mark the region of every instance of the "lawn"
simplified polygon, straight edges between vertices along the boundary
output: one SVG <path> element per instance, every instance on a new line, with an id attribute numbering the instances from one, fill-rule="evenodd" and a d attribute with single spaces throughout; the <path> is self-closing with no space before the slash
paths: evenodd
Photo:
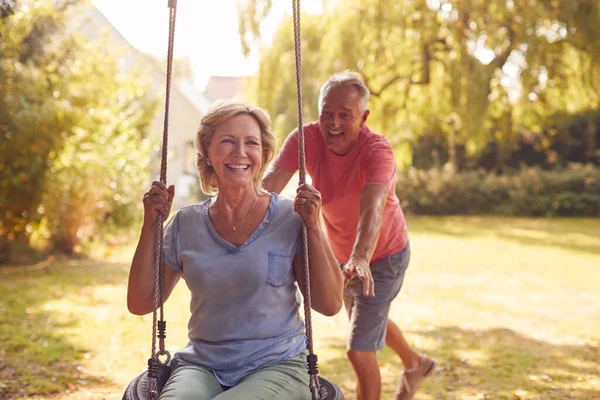
<path id="1" fill-rule="evenodd" d="M 392 307 L 392 318 L 403 328 L 411 344 L 438 360 L 438 370 L 423 386 L 415 399 L 600 399 L 600 219 L 527 219 L 474 217 L 422 218 L 409 220 L 413 255 L 401 294 Z M 0 273 L 0 399 L 120 399 L 127 383 L 144 368 L 151 346 L 151 316 L 137 317 L 127 313 L 125 303 L 126 279 L 131 248 L 114 249 L 95 260 L 61 260 L 29 267 L 3 267 Z M 353 375 L 345 356 L 346 316 L 341 313 L 331 319 L 313 314 L 315 350 L 319 356 L 321 373 L 338 384 L 348 399 L 355 399 Z M 185 285 L 179 284 L 166 307 L 168 349 L 173 353 L 185 344 L 189 297 Z M 401 367 L 398 359 L 387 349 L 379 354 L 384 386 L 383 400 L 390 398 Z"/>

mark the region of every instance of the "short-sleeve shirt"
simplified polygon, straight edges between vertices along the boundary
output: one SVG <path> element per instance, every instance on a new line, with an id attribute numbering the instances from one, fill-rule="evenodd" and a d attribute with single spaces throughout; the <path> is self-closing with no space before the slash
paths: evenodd
<path id="1" fill-rule="evenodd" d="M 318 120 L 304 126 L 307 172 L 311 176 L 313 186 L 321 192 L 323 218 L 330 243 L 338 261 L 345 263 L 349 260 L 356 239 L 359 217 L 360 195 L 364 186 L 373 184 L 386 186 L 389 190 L 383 213 L 383 221 L 378 241 L 371 262 L 376 261 L 403 250 L 408 241 L 406 222 L 395 191 L 396 167 L 393 150 L 386 137 L 371 131 L 365 124 L 360 130 L 356 143 L 347 155 L 339 156 L 330 151 L 325 142 Z M 292 173 L 298 170 L 298 129 L 288 136 L 274 164 L 277 167 Z"/>
<path id="2" fill-rule="evenodd" d="M 234 386 L 244 377 L 262 365 L 298 356 L 306 347 L 304 324 L 299 314 L 300 296 L 293 272 L 292 259 L 301 250 L 300 225 L 300 216 L 293 211 L 293 201 L 273 194 L 267 213 L 257 229 L 242 246 L 237 247 L 224 239 L 216 232 L 209 218 L 208 209 L 211 199 L 201 203 L 180 209 L 167 224 L 164 235 L 164 262 L 172 268 L 183 273 L 183 278 L 191 292 L 190 317 L 188 328 L 189 344 L 175 355 L 173 361 L 200 365 L 212 370 L 219 382 L 225 386 Z"/>

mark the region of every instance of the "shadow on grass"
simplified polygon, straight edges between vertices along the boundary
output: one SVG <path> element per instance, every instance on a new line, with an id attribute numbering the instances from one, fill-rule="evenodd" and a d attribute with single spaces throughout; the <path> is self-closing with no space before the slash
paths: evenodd
<path id="1" fill-rule="evenodd" d="M 418 234 L 435 234 L 448 235 L 460 238 L 469 238 L 481 236 L 492 236 L 526 245 L 542 246 L 568 249 L 596 255 L 600 255 L 600 219 L 562 219 L 558 218 L 550 219 L 525 218 L 477 217 L 419 217 L 411 221 L 409 228 L 411 233 Z"/>
<path id="2" fill-rule="evenodd" d="M 120 285 L 126 278 L 126 272 L 121 264 L 95 264 L 89 261 L 66 261 L 58 267 L 50 267 L 40 271 L 18 273 L 14 271 L 0 276 L 0 312 L 2 319 L 0 326 L 0 342 L 2 346 L 0 353 L 0 398 L 7 399 L 37 395 L 49 395 L 67 391 L 75 391 L 83 387 L 92 387 L 96 385 L 108 385 L 112 382 L 103 377 L 95 375 L 83 367 L 83 360 L 91 356 L 88 349 L 75 345 L 65 331 L 79 327 L 82 322 L 78 315 L 68 311 L 57 313 L 44 308 L 46 302 L 67 299 L 72 296 L 85 296 L 85 292 L 98 285 Z"/>
<path id="3" fill-rule="evenodd" d="M 551 343 L 524 336 L 510 329 L 496 328 L 477 331 L 450 326 L 424 331 L 406 331 L 408 339 L 418 336 L 420 342 L 430 344 L 425 351 L 437 361 L 438 368 L 433 376 L 425 381 L 416 398 L 443 399 L 478 398 L 483 399 L 600 399 L 600 348 L 596 345 L 564 345 Z M 334 356 L 319 364 L 321 373 L 341 387 L 347 398 L 354 398 L 355 377 L 345 356 L 344 344 L 331 340 L 324 343 Z M 382 372 L 383 386 L 382 399 L 390 399 L 394 391 L 397 377 L 403 368 L 398 357 L 387 347 L 377 355 Z"/>

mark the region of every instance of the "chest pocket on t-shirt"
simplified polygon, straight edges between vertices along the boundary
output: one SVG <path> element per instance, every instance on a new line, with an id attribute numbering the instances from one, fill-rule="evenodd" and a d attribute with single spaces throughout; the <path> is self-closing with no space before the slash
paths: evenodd
<path id="1" fill-rule="evenodd" d="M 268 256 L 268 267 L 267 284 L 276 287 L 286 286 L 293 278 L 292 269 L 292 254 L 279 251 L 269 251 Z"/>

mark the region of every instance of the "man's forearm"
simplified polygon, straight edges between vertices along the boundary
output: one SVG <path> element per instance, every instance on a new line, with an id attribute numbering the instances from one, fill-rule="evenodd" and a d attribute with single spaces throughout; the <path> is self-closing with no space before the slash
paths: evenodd
<path id="1" fill-rule="evenodd" d="M 289 181 L 293 174 L 272 165 L 267 171 L 262 181 L 262 186 L 266 191 L 270 192 L 274 192 L 278 194 L 283 190 Z"/>
<path id="2" fill-rule="evenodd" d="M 357 230 L 357 236 L 350 258 L 352 260 L 361 259 L 370 263 L 371 258 L 375 250 L 381 229 L 382 223 L 382 212 L 378 207 L 372 206 L 364 209 L 361 213 Z"/>

